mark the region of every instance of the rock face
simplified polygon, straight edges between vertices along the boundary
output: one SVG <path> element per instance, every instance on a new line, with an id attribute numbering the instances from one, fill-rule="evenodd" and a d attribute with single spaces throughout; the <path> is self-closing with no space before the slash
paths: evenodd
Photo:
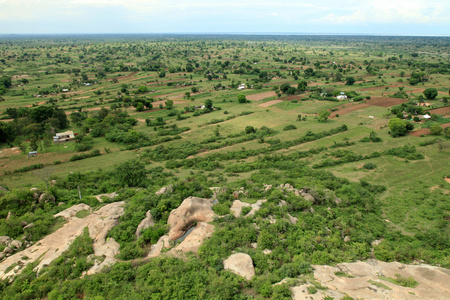
<path id="1" fill-rule="evenodd" d="M 104 206 L 82 219 L 75 217 L 76 212 L 84 209 L 91 210 L 88 205 L 82 204 L 72 207 L 55 215 L 55 217 L 61 216 L 68 221 L 64 226 L 53 233 L 45 237 L 37 243 L 32 246 L 9 257 L 0 263 L 0 278 L 4 279 L 17 274 L 27 265 L 39 259 L 39 264 L 36 266 L 38 271 L 45 265 L 49 264 L 67 250 L 75 238 L 82 234 L 85 227 L 88 227 L 90 237 L 93 239 L 93 247 L 96 256 L 105 256 L 103 263 L 99 264 L 87 272 L 90 274 L 100 270 L 105 266 L 109 265 L 115 262 L 114 255 L 119 252 L 119 244 L 110 238 L 106 241 L 106 236 L 110 229 L 117 225 L 119 217 L 124 213 L 123 206 L 124 202 L 115 202 Z M 20 267 L 12 270 L 9 267 L 15 264 Z M 25 260 L 21 259 L 26 256 L 30 259 Z"/>
<path id="2" fill-rule="evenodd" d="M 227 259 L 223 262 L 225 270 L 229 270 L 234 273 L 245 278 L 247 280 L 251 280 L 252 278 L 255 274 L 255 272 L 253 264 L 251 257 L 247 254 L 243 253 L 237 253 L 232 255 Z"/>
<path id="3" fill-rule="evenodd" d="M 168 219 L 168 223 L 170 226 L 169 236 L 170 240 L 174 240 L 182 236 L 185 232 L 187 230 L 196 222 L 212 222 L 215 215 L 211 207 L 212 207 L 211 199 L 207 199 L 194 197 L 190 197 L 185 199 L 179 207 L 171 212 Z"/>
<path id="4" fill-rule="evenodd" d="M 155 224 L 154 220 L 151 214 L 150 210 L 146 212 L 146 218 L 144 218 L 138 226 L 135 234 L 138 238 L 139 237 L 141 236 L 141 232 L 150 227 L 154 226 Z"/>
<path id="5" fill-rule="evenodd" d="M 428 265 L 407 265 L 396 262 L 388 263 L 375 260 L 369 260 L 365 262 L 345 263 L 339 264 L 335 267 L 328 266 L 314 265 L 314 276 L 317 281 L 328 288 L 315 294 L 308 294 L 307 289 L 308 284 L 291 288 L 293 299 L 322 299 L 327 296 L 339 299 L 343 297 L 347 294 L 355 299 L 449 299 L 450 291 L 450 270 Z M 395 278 L 397 273 L 404 277 L 413 277 L 419 284 L 415 287 L 405 287 L 380 279 L 379 276 L 383 276 Z M 336 276 L 334 272 L 344 272 L 354 278 Z M 382 285 L 376 285 L 380 282 Z"/>

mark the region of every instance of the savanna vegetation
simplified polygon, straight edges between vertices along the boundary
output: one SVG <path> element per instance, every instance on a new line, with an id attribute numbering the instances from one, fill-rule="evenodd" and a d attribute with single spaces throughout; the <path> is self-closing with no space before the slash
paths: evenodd
<path id="1" fill-rule="evenodd" d="M 218 299 L 291 299 L 289 288 L 295 281 L 274 285 L 287 277 L 297 280 L 312 272 L 312 264 L 333 264 L 371 258 L 409 263 L 419 261 L 450 268 L 450 176 L 449 37 L 286 36 L 140 35 L 136 36 L 0 37 L 0 236 L 35 243 L 64 224 L 55 214 L 81 202 L 97 209 L 111 201 L 125 201 L 125 212 L 108 235 L 120 244 L 119 262 L 95 275 L 81 276 L 94 264 L 92 240 L 86 230 L 63 255 L 38 272 L 32 263 L 13 279 L 0 281 L 1 299 L 135 299 L 144 297 L 159 299 L 187 298 Z M 188 255 L 186 260 L 165 256 L 145 260 L 151 245 L 168 231 L 167 222 L 170 212 L 190 196 L 212 198 L 212 187 L 227 188 L 218 194 L 213 209 L 217 215 L 212 236 L 204 241 L 197 254 Z M 247 253 L 252 258 L 256 275 L 250 282 L 224 269 L 223 261 L 234 252 Z M 239 200 L 252 204 L 261 199 L 267 200 L 254 215 L 236 218 L 229 212 L 238 190 Z M 156 224 L 136 238 L 135 231 L 147 211 L 151 211 Z M 287 183 L 314 195 L 313 203 L 279 186 Z M 73 141 L 54 143 L 53 136 L 71 130 L 75 136 Z M 386 278 L 402 286 L 415 286 L 414 278 Z M 117 191 L 118 197 L 100 202 L 92 196 Z M 46 198 L 41 201 L 34 197 L 33 186 L 45 192 Z M 154 194 L 160 187 L 172 186 L 170 193 Z M 25 223 L 35 227 L 23 229 Z"/>

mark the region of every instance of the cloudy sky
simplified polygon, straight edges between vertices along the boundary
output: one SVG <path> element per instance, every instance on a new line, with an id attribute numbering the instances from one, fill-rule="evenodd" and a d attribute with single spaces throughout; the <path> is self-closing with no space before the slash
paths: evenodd
<path id="1" fill-rule="evenodd" d="M 445 0 L 306 0 L 302 1 L 288 0 L 227 0 L 223 1 L 203 0 L 0 0 L 0 34 L 41 33 L 221 33 L 324 33 L 369 34 L 420 35 L 450 35 L 450 0 Z"/>

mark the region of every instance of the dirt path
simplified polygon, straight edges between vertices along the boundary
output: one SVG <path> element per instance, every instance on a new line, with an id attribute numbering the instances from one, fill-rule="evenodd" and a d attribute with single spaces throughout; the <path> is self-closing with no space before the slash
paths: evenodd
<path id="1" fill-rule="evenodd" d="M 268 107 L 273 105 L 284 101 L 285 100 L 271 100 L 273 101 L 269 101 L 258 105 L 260 107 Z"/>

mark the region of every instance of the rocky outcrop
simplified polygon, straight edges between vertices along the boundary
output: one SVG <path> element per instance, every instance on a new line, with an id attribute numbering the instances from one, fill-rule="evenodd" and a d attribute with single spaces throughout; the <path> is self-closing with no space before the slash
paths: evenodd
<path id="1" fill-rule="evenodd" d="M 347 295 L 355 299 L 447 299 L 450 294 L 450 270 L 423 264 L 419 265 L 407 265 L 396 262 L 388 263 L 375 260 L 369 260 L 365 262 L 345 263 L 339 264 L 335 267 L 318 265 L 314 265 L 314 277 L 321 284 L 329 289 L 319 291 L 315 294 L 308 294 L 307 288 L 309 284 L 304 285 L 291 288 L 293 299 L 322 299 L 328 296 L 335 299 L 339 299 Z M 381 279 L 380 276 L 396 278 L 396 273 L 403 277 L 411 277 L 419 283 L 416 287 L 403 287 Z M 335 272 L 343 272 L 348 276 L 337 276 Z"/>
<path id="2" fill-rule="evenodd" d="M 113 199 L 117 197 L 119 195 L 115 192 L 111 192 L 113 193 L 105 194 L 101 194 L 94 196 L 98 201 L 102 203 L 103 201 L 102 202 L 102 197 L 107 197 L 105 198 Z"/>
<path id="3" fill-rule="evenodd" d="M 139 224 L 135 233 L 136 236 L 139 237 L 141 236 L 141 232 L 150 227 L 154 226 L 155 224 L 155 222 L 151 214 L 151 212 L 150 210 L 146 212 L 146 216 Z"/>
<path id="4" fill-rule="evenodd" d="M 55 215 L 56 218 L 60 216 L 68 220 L 64 226 L 53 233 L 45 237 L 37 243 L 25 249 L 10 256 L 0 263 L 0 279 L 4 279 L 17 274 L 27 265 L 39 259 L 36 269 L 38 271 L 45 265 L 49 264 L 67 250 L 75 238 L 82 234 L 85 227 L 88 228 L 90 237 L 93 239 L 93 247 L 96 256 L 105 256 L 104 261 L 93 270 L 88 272 L 90 274 L 102 269 L 105 266 L 115 262 L 114 255 L 119 252 L 119 244 L 115 242 L 113 238 L 106 239 L 107 234 L 113 226 L 117 225 L 119 217 L 124 213 L 123 206 L 124 202 L 115 202 L 104 206 L 82 219 L 75 217 L 76 212 L 85 209 L 90 210 L 89 206 L 85 204 L 77 205 Z M 10 270 L 11 265 L 16 265 L 18 266 Z M 28 260 L 21 260 L 26 256 Z"/>
<path id="5" fill-rule="evenodd" d="M 77 205 L 75 205 L 61 212 L 54 215 L 54 217 L 61 217 L 68 221 L 75 217 L 77 212 L 84 210 L 90 210 L 91 208 L 90 206 L 83 203 Z"/>
<path id="6" fill-rule="evenodd" d="M 194 197 L 190 197 L 186 198 L 178 208 L 173 210 L 170 214 L 167 222 L 170 226 L 170 230 L 168 235 L 170 240 L 174 240 L 180 237 L 196 222 L 212 222 L 215 215 L 211 207 L 212 207 L 211 199 L 207 199 Z"/>
<path id="7" fill-rule="evenodd" d="M 225 270 L 229 270 L 234 273 L 245 278 L 247 280 L 251 280 L 255 273 L 253 262 L 251 258 L 248 254 L 242 253 L 235 253 L 237 254 L 233 254 L 229 257 L 223 262 Z"/>
<path id="8" fill-rule="evenodd" d="M 0 236 L 0 245 L 9 245 L 10 241 L 11 243 L 11 238 L 7 236 Z"/>
<path id="9" fill-rule="evenodd" d="M 157 243 L 151 246 L 151 249 L 148 255 L 147 254 L 147 258 L 152 258 L 156 257 L 160 255 L 163 248 L 170 248 L 170 243 L 169 238 L 167 235 L 163 235 L 165 236 L 160 237 Z"/>
<path id="10" fill-rule="evenodd" d="M 166 187 L 163 187 L 159 190 L 156 192 L 155 191 L 155 195 L 159 196 L 160 195 L 173 192 L 173 187 L 174 186 L 170 185 Z"/>
<path id="11" fill-rule="evenodd" d="M 252 216 L 261 208 L 262 204 L 266 202 L 268 200 L 262 199 L 253 204 L 246 203 L 239 200 L 235 200 L 230 208 L 230 210 L 233 214 L 236 217 L 240 217 L 241 213 L 243 207 L 251 207 L 251 210 L 244 216 L 247 217 Z"/>
<path id="12" fill-rule="evenodd" d="M 214 226 L 205 222 L 198 222 L 194 230 L 179 244 L 174 248 L 170 251 L 173 253 L 180 252 L 178 251 L 185 252 L 192 252 L 196 253 L 201 245 L 203 240 L 211 236 L 214 230 Z"/>
<path id="13" fill-rule="evenodd" d="M 235 200 L 230 208 L 230 210 L 235 217 L 237 218 L 241 216 L 241 212 L 243 207 L 251 207 L 251 204 L 243 202 L 239 200 Z"/>

